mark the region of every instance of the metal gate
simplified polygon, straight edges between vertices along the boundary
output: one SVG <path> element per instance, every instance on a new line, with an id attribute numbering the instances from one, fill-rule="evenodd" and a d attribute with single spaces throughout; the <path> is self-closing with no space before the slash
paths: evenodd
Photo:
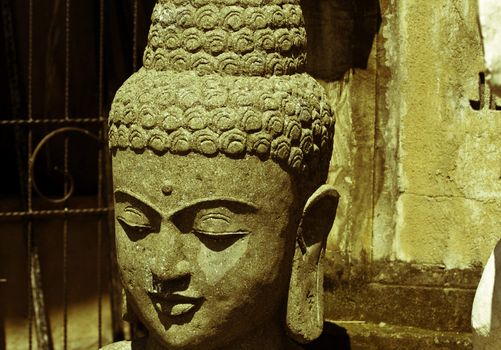
<path id="1" fill-rule="evenodd" d="M 145 39 L 146 21 L 154 1 L 138 6 L 138 0 L 78 2 L 56 0 L 48 4 L 31 0 L 0 0 L 4 65 L 3 73 L 4 106 L 0 105 L 0 152 L 4 155 L 0 168 L 0 278 L 0 350 L 13 347 L 21 349 L 84 349 L 101 347 L 106 342 L 124 338 L 120 287 L 115 266 L 113 236 L 113 199 L 111 193 L 110 157 L 107 146 L 107 111 L 115 89 L 137 67 L 138 55 Z M 73 49 L 80 44 L 85 48 L 85 35 L 73 34 L 77 18 L 84 28 L 92 28 L 89 57 Z M 115 33 L 121 33 L 122 50 L 108 58 L 106 46 L 116 40 Z M 88 331 L 91 343 L 74 344 L 72 339 L 82 339 L 88 325 L 94 331 Z M 79 12 L 86 6 L 92 9 L 92 15 L 82 20 Z M 43 78 L 36 68 L 41 57 L 45 57 Z M 115 64 L 122 67 L 121 74 L 115 74 L 113 87 L 107 82 L 116 71 Z M 88 74 L 79 74 L 79 66 L 93 65 Z M 84 116 L 75 101 L 85 101 L 83 110 L 93 110 Z M 40 36 L 48 38 L 45 48 L 39 41 Z M 51 55 L 51 50 L 60 53 L 60 58 Z M 89 88 L 82 94 L 82 84 Z M 115 32 L 109 29 L 114 24 Z"/>

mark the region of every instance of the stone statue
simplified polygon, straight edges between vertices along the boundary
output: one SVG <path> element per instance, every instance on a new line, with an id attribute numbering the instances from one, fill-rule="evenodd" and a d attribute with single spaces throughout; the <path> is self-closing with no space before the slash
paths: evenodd
<path id="1" fill-rule="evenodd" d="M 128 79 L 116 94 L 109 119 L 109 143 L 112 151 L 115 202 L 117 259 L 130 308 L 148 330 L 148 336 L 134 342 L 122 342 L 109 345 L 104 349 L 295 349 L 319 336 L 323 325 L 323 275 L 321 262 L 328 233 L 334 220 L 338 199 L 336 191 L 325 183 L 333 145 L 334 119 L 322 87 L 304 72 L 306 35 L 299 0 L 157 0 L 142 68 Z"/>

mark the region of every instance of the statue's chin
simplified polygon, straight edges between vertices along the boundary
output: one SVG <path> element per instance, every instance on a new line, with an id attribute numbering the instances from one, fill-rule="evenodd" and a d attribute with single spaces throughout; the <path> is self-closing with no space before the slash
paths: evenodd
<path id="1" fill-rule="evenodd" d="M 219 330 L 218 334 L 213 334 L 207 337 L 200 336 L 194 337 L 187 333 L 174 335 L 172 334 L 159 338 L 159 334 L 153 335 L 151 334 L 147 337 L 133 342 L 133 350 L 167 350 L 245 350 L 259 350 L 263 349 L 274 350 L 299 350 L 303 348 L 288 338 L 284 331 L 279 327 L 272 327 L 264 329 L 256 329 L 256 330 L 233 339 L 226 342 L 221 342 L 220 338 L 225 336 L 224 331 Z"/>

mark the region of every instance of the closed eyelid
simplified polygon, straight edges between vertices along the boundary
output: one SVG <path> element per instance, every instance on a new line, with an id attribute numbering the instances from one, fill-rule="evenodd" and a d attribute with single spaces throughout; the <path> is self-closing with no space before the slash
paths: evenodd
<path id="1" fill-rule="evenodd" d="M 220 213 L 209 213 L 201 216 L 200 219 L 201 221 L 213 219 L 218 219 L 223 220 L 227 223 L 230 223 L 230 217 L 224 214 Z"/>
<path id="2" fill-rule="evenodd" d="M 200 213 L 196 213 L 193 223 L 193 230 L 200 233 L 205 234 L 210 234 L 225 233 L 234 230 L 234 224 L 233 226 L 231 218 L 224 214 L 219 212 L 211 212 L 206 214 Z"/>
<path id="3" fill-rule="evenodd" d="M 116 209 L 116 218 L 124 224 L 132 228 L 139 228 L 151 230 L 153 232 L 159 232 L 160 229 L 161 215 L 157 209 L 152 205 L 140 199 L 134 195 L 126 191 L 118 190 L 115 193 L 115 199 L 117 204 Z"/>
<path id="4" fill-rule="evenodd" d="M 124 209 L 122 213 L 117 215 L 117 218 L 123 220 L 126 224 L 134 226 L 143 227 L 147 227 L 151 225 L 150 219 L 143 212 L 136 208 L 131 206 L 129 206 Z"/>
<path id="5" fill-rule="evenodd" d="M 214 200 L 207 200 L 201 201 L 186 207 L 176 212 L 172 217 L 173 223 L 179 228 L 181 232 L 187 233 L 192 232 L 207 236 L 219 236 L 224 237 L 242 235 L 249 233 L 244 224 L 245 220 L 243 220 L 245 214 L 253 213 L 258 210 L 256 206 L 239 201 L 228 199 L 216 199 Z"/>
<path id="6" fill-rule="evenodd" d="M 196 214 L 194 218 L 192 228 L 193 232 L 200 237 L 200 235 L 216 239 L 219 238 L 233 238 L 245 236 L 250 233 L 243 221 L 238 213 L 234 213 L 231 209 L 224 207 L 219 207 L 215 208 L 205 208 Z"/>

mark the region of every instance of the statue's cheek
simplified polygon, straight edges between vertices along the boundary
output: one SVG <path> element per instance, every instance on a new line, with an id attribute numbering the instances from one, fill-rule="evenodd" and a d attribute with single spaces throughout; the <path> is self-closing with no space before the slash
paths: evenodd
<path id="1" fill-rule="evenodd" d="M 238 274 L 242 264 L 241 258 L 246 255 L 249 243 L 249 236 L 240 239 L 231 245 L 221 250 L 212 248 L 212 249 L 201 243 L 196 262 L 205 279 L 205 281 L 208 285 L 213 286 L 221 282 L 228 274 Z"/>

